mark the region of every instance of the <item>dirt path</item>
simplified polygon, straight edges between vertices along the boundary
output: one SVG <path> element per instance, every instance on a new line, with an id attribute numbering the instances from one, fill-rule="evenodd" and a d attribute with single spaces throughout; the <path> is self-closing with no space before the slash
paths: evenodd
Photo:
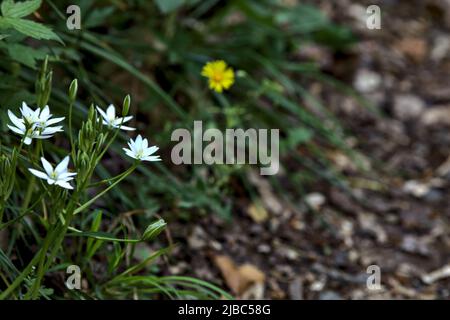
<path id="1" fill-rule="evenodd" d="M 321 185 L 309 191 L 308 203 L 317 209 L 315 213 L 305 208 L 301 213 L 286 207 L 271 211 L 269 218 L 258 224 L 243 210 L 236 210 L 232 224 L 212 215 L 201 219 L 200 224 L 188 229 L 182 224 L 172 226 L 171 232 L 180 245 L 174 252 L 176 264 L 169 263 L 169 273 L 191 275 L 220 284 L 231 289 L 239 297 L 283 299 L 450 298 L 450 46 L 450 5 L 443 1 L 382 1 L 382 30 L 368 30 L 360 17 L 369 2 L 338 1 L 334 4 L 323 0 L 323 9 L 335 20 L 350 26 L 361 41 L 350 53 L 334 55 L 324 50 L 312 57 L 322 64 L 325 71 L 353 86 L 387 116 L 378 117 L 360 107 L 353 98 L 338 94 L 314 82 L 309 89 L 321 96 L 354 135 L 353 146 L 366 155 L 370 166 L 366 174 L 357 174 L 353 164 L 340 153 L 331 157 L 343 173 L 349 177 L 351 192 L 347 193 L 334 187 Z M 377 290 L 366 289 L 367 269 L 371 265 L 379 266 L 381 273 L 381 288 Z M 270 187 L 259 181 L 262 187 L 270 197 Z"/>

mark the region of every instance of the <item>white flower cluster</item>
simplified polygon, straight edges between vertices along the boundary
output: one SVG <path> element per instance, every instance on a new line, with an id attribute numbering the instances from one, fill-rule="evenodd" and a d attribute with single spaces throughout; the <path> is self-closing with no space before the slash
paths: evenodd
<path id="1" fill-rule="evenodd" d="M 36 176 L 42 179 L 46 180 L 49 185 L 55 184 L 67 189 L 73 189 L 73 187 L 67 182 L 73 179 L 73 178 L 77 173 L 68 172 L 69 156 L 66 156 L 53 170 L 52 166 L 45 158 L 41 157 L 41 161 L 45 172 L 40 171 L 30 168 L 29 167 L 29 171 Z"/>
<path id="2" fill-rule="evenodd" d="M 30 109 L 24 101 L 20 110 L 22 116 L 20 119 L 16 116 L 8 109 L 8 115 L 13 125 L 7 125 L 9 129 L 18 134 L 24 136 L 24 142 L 26 145 L 30 145 L 33 139 L 46 139 L 52 137 L 57 132 L 63 131 L 61 126 L 51 127 L 51 125 L 55 124 L 65 119 L 64 117 L 51 119 L 50 109 L 46 105 L 41 111 L 40 107 L 35 110 Z"/>
<path id="3" fill-rule="evenodd" d="M 24 101 L 20 109 L 21 117 L 17 117 L 14 113 L 8 110 L 8 115 L 12 123 L 7 125 L 9 129 L 23 137 L 23 143 L 27 145 L 31 144 L 33 139 L 44 139 L 51 138 L 55 133 L 63 131 L 62 126 L 51 126 L 65 119 L 65 117 L 53 118 L 48 106 L 32 110 Z M 44 157 L 40 157 L 44 171 L 40 171 L 29 167 L 29 171 L 34 175 L 42 179 L 46 180 L 49 185 L 57 185 L 66 189 L 74 189 L 69 183 L 77 173 L 68 171 L 69 156 L 67 156 L 54 168 Z M 140 134 L 135 140 L 130 138 L 128 145 L 130 149 L 122 148 L 128 156 L 141 161 L 161 161 L 160 156 L 152 156 L 159 148 L 156 146 L 149 146 L 147 139 L 143 139 Z M 105 112 L 97 106 L 97 110 L 103 119 L 97 119 L 110 128 L 132 131 L 136 128 L 121 125 L 132 119 L 132 116 L 121 117 L 117 117 L 114 105 L 110 104 Z"/>

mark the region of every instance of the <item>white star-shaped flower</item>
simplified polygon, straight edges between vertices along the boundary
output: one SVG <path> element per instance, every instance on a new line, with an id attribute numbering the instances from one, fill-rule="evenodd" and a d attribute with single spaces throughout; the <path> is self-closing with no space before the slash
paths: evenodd
<path id="1" fill-rule="evenodd" d="M 143 139 L 141 135 L 139 135 L 133 142 L 132 138 L 128 143 L 130 149 L 124 148 L 123 149 L 128 156 L 141 161 L 161 161 L 160 156 L 152 156 L 160 147 L 154 146 L 148 147 L 148 139 Z"/>
<path id="2" fill-rule="evenodd" d="M 65 119 L 64 117 L 49 119 L 53 116 L 50 112 L 49 106 L 47 104 L 43 109 L 37 108 L 36 110 L 32 110 L 24 101 L 20 110 L 22 115 L 22 119 L 27 123 L 31 125 L 35 124 L 36 125 L 42 128 L 48 127 L 61 121 Z"/>
<path id="3" fill-rule="evenodd" d="M 54 133 L 63 131 L 62 126 L 49 127 L 65 119 L 64 117 L 51 119 L 50 109 L 46 105 L 42 110 L 39 108 L 33 110 L 27 106 L 27 105 L 24 101 L 20 109 L 22 118 L 19 118 L 13 114 L 9 109 L 8 111 L 8 115 L 13 125 L 7 125 L 10 130 L 20 135 L 25 136 L 24 143 L 28 145 L 32 143 L 32 139 L 46 139 L 51 137 Z"/>
<path id="4" fill-rule="evenodd" d="M 32 139 L 46 139 L 51 137 L 57 132 L 63 131 L 62 126 L 50 127 L 38 127 L 35 123 L 27 128 L 24 120 L 17 117 L 8 109 L 8 114 L 11 121 L 13 125 L 7 125 L 9 129 L 16 133 L 25 137 L 23 142 L 27 145 L 31 145 Z"/>
<path id="5" fill-rule="evenodd" d="M 33 110 L 30 108 L 28 106 L 25 102 L 22 102 L 22 106 L 20 109 L 20 113 L 21 111 L 22 118 L 27 124 L 32 125 L 38 122 L 39 120 L 40 115 L 41 111 L 39 107 L 35 110 Z"/>
<path id="6" fill-rule="evenodd" d="M 66 156 L 56 167 L 54 170 L 52 166 L 45 158 L 41 157 L 41 161 L 45 172 L 40 171 L 30 168 L 29 167 L 29 171 L 34 175 L 42 179 L 46 180 L 49 185 L 53 185 L 54 184 L 66 189 L 74 189 L 68 182 L 72 180 L 77 173 L 73 172 L 68 172 L 69 156 Z"/>
<path id="7" fill-rule="evenodd" d="M 136 130 L 135 128 L 124 126 L 123 123 L 127 122 L 133 118 L 132 116 L 120 117 L 116 117 L 116 111 L 114 105 L 110 104 L 105 113 L 101 108 L 97 107 L 99 106 L 96 107 L 103 119 L 103 124 L 113 128 L 119 128 L 123 130 L 133 131 Z"/>

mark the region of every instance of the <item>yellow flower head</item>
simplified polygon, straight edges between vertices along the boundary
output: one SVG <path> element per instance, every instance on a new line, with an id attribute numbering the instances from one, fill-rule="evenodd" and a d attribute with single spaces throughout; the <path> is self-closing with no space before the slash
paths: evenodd
<path id="1" fill-rule="evenodd" d="M 232 68 L 228 67 L 226 63 L 222 59 L 217 61 L 213 61 L 209 62 L 203 67 L 201 75 L 209 79 L 209 88 L 214 90 L 220 94 L 224 89 L 229 89 L 233 85 L 234 81 L 234 72 Z"/>

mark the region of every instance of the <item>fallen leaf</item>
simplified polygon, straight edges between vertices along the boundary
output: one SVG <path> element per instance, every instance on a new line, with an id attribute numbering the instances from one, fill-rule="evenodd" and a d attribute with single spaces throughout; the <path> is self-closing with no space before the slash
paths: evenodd
<path id="1" fill-rule="evenodd" d="M 269 215 L 267 211 L 261 204 L 257 203 L 252 203 L 247 210 L 247 211 L 250 216 L 256 223 L 260 223 L 264 222 L 268 219 Z"/>
<path id="2" fill-rule="evenodd" d="M 283 204 L 279 201 L 278 196 L 275 194 L 271 185 L 268 181 L 260 176 L 256 171 L 252 170 L 248 174 L 249 181 L 257 188 L 260 194 L 262 203 L 267 210 L 276 215 L 282 214 L 284 208 Z"/>
<path id="3" fill-rule="evenodd" d="M 396 44 L 395 48 L 409 58 L 416 62 L 422 62 L 425 57 L 427 53 L 428 49 L 427 43 L 424 39 L 420 38 L 410 37 L 406 37 Z"/>
<path id="4" fill-rule="evenodd" d="M 217 267 L 219 268 L 226 283 L 235 295 L 240 296 L 244 293 L 251 287 L 257 284 L 261 285 L 264 284 L 265 278 L 265 274 L 256 267 L 248 263 L 238 267 L 228 256 L 218 255 L 214 256 L 213 260 Z"/>

